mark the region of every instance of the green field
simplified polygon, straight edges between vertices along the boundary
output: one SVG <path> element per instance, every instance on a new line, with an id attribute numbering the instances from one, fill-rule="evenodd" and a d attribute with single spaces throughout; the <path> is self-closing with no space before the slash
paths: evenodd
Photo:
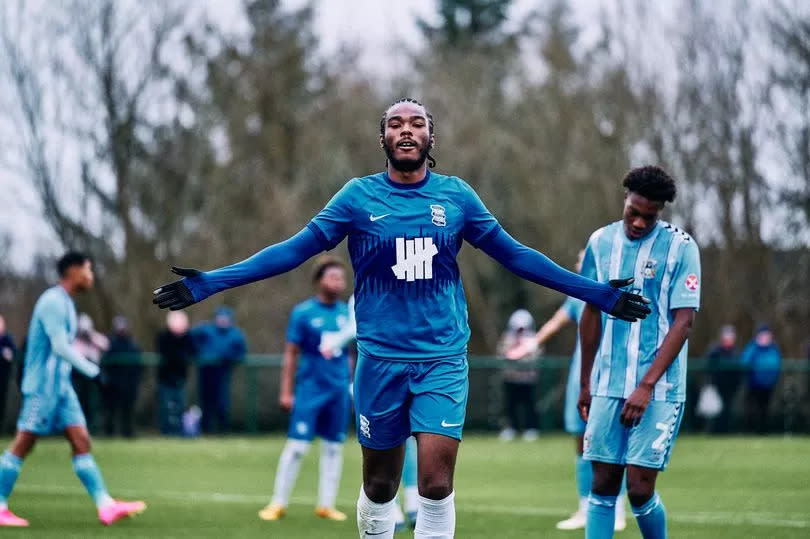
<path id="1" fill-rule="evenodd" d="M 60 439 L 44 440 L 27 461 L 10 502 L 11 509 L 32 522 L 28 530 L 3 530 L 2 537 L 239 537 L 286 538 L 357 537 L 353 508 L 359 486 L 359 449 L 354 441 L 349 441 L 338 507 L 351 514 L 347 523 L 322 522 L 312 515 L 317 485 L 317 449 L 310 452 L 304 464 L 287 518 L 277 523 L 261 522 L 255 513 L 269 500 L 275 466 L 284 440 L 278 437 L 187 440 L 141 439 L 134 441 L 97 440 L 94 452 L 114 496 L 147 500 L 149 507 L 145 514 L 107 529 L 97 523 L 92 505 L 71 470 L 67 445 Z M 707 438 L 683 436 L 678 440 L 670 469 L 658 483 L 670 517 L 670 538 L 794 538 L 810 536 L 810 438 Z M 535 443 L 517 442 L 505 444 L 489 437 L 470 436 L 462 443 L 456 482 L 457 538 L 545 537 L 583 537 L 582 532 L 556 532 L 554 523 L 568 514 L 575 505 L 572 440 L 561 436 L 548 436 Z M 633 521 L 617 538 L 641 537 Z"/>

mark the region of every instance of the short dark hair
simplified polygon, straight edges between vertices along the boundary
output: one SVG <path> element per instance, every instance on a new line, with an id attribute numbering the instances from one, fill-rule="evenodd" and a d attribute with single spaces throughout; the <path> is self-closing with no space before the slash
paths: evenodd
<path id="1" fill-rule="evenodd" d="M 60 278 L 65 276 L 66 273 L 69 268 L 75 266 L 83 266 L 90 258 L 89 256 L 81 252 L 75 251 L 68 251 L 57 261 L 57 271 Z"/>
<path id="2" fill-rule="evenodd" d="M 674 180 L 660 167 L 651 165 L 631 169 L 625 177 L 622 183 L 625 188 L 630 192 L 636 193 L 652 201 L 656 201 L 664 203 L 674 201 L 677 191 Z"/>
<path id="3" fill-rule="evenodd" d="M 328 255 L 323 255 L 316 260 L 315 269 L 313 273 L 313 282 L 316 283 L 322 279 L 327 270 L 333 267 L 337 267 L 341 269 L 345 269 L 345 265 L 339 258 Z"/>
<path id="4" fill-rule="evenodd" d="M 412 103 L 424 108 L 428 121 L 428 128 L 430 136 L 434 135 L 434 120 L 431 113 L 424 104 L 413 98 L 407 97 L 403 97 L 392 103 L 386 108 L 382 115 L 380 122 L 380 136 L 384 136 L 387 113 L 393 106 L 402 103 Z M 435 158 L 428 152 L 427 156 L 428 166 L 431 168 L 435 168 L 436 164 Z"/>

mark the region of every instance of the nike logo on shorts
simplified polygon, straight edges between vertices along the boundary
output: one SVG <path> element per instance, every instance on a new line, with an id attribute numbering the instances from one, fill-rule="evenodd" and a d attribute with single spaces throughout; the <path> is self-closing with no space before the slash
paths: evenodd
<path id="1" fill-rule="evenodd" d="M 388 214 L 384 214 L 379 216 L 375 216 L 372 214 L 370 214 L 370 221 L 373 222 L 384 218 L 392 214 L 389 213 Z"/>
<path id="2" fill-rule="evenodd" d="M 456 427 L 461 426 L 462 423 L 447 423 L 446 420 L 442 420 L 441 425 L 444 428 Z"/>

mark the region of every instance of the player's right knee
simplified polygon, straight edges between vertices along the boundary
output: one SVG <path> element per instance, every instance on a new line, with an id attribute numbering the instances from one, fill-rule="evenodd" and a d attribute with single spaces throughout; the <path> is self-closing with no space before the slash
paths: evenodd
<path id="1" fill-rule="evenodd" d="M 615 478 L 613 474 L 599 473 L 595 471 L 594 473 L 591 491 L 596 495 L 605 496 L 615 496 L 619 494 L 621 488 L 622 474 Z"/>
<path id="2" fill-rule="evenodd" d="M 365 480 L 363 487 L 367 497 L 372 501 L 376 503 L 386 503 L 394 498 L 398 489 L 398 482 L 386 477 L 370 477 Z"/>

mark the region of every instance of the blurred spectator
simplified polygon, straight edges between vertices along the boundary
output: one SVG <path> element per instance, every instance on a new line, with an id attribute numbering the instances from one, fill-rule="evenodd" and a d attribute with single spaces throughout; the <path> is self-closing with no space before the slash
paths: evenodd
<path id="1" fill-rule="evenodd" d="M 748 397 L 747 402 L 748 408 L 746 415 L 749 431 L 764 433 L 768 431 L 768 415 L 770 400 L 780 376 L 781 362 L 781 354 L 774 341 L 773 333 L 767 325 L 762 325 L 758 329 L 752 341 L 748 344 L 742 354 L 741 363 L 748 371 Z"/>
<path id="2" fill-rule="evenodd" d="M 128 320 L 123 316 L 118 315 L 113 319 L 113 332 L 111 336 L 109 349 L 102 359 L 102 371 L 106 380 L 104 391 L 104 426 L 105 434 L 112 436 L 117 430 L 125 437 L 134 437 L 133 418 L 141 369 L 141 350 L 132 338 Z"/>
<path id="3" fill-rule="evenodd" d="M 5 416 L 5 410 L 7 399 L 7 394 L 12 371 L 12 367 L 17 353 L 16 345 L 11 334 L 6 331 L 5 319 L 0 314 L 0 432 L 2 432 Z"/>
<path id="4" fill-rule="evenodd" d="M 498 355 L 506 361 L 515 362 L 503 370 L 504 403 L 508 424 L 501 432 L 499 438 L 506 441 L 513 440 L 520 428 L 524 428 L 523 438 L 529 442 L 538 438 L 538 419 L 535 407 L 535 390 L 538 379 L 537 370 L 530 365 L 537 359 L 537 347 L 531 345 L 535 343 L 534 318 L 525 308 L 516 311 L 510 316 L 506 330 L 501 337 L 498 347 Z M 509 352 L 518 348 L 526 351 L 514 359 L 509 359 L 517 355 Z M 524 419 L 521 425 L 521 414 Z"/>
<path id="5" fill-rule="evenodd" d="M 78 316 L 76 337 L 74 341 L 74 346 L 85 358 L 99 365 L 103 353 L 109 348 L 109 339 L 101 333 L 95 331 L 92 318 L 84 312 Z M 98 427 L 97 412 L 99 408 L 100 397 L 98 387 L 94 380 L 78 372 L 74 369 L 72 373 L 72 384 L 75 390 L 85 417 L 88 429 L 91 433 L 96 432 Z"/>
<path id="6" fill-rule="evenodd" d="M 182 417 L 185 406 L 185 389 L 187 378 L 187 367 L 194 357 L 194 345 L 190 334 L 188 317 L 184 311 L 171 311 L 167 317 L 167 327 L 157 335 L 156 344 L 156 349 L 159 355 L 158 382 L 159 390 L 159 427 L 162 434 L 179 436 L 183 434 L 183 426 Z"/>
<path id="7" fill-rule="evenodd" d="M 199 397 L 202 411 L 201 428 L 203 433 L 225 432 L 229 431 L 230 389 L 231 374 L 233 365 L 244 360 L 246 345 L 243 332 L 234 325 L 233 311 L 224 305 L 215 310 L 214 321 L 201 324 L 192 330 L 192 336 L 197 355 L 198 369 Z"/>
<path id="8" fill-rule="evenodd" d="M 730 431 L 731 425 L 731 414 L 733 402 L 739 388 L 742 376 L 742 369 L 737 348 L 737 336 L 735 327 L 731 325 L 724 325 L 721 329 L 718 341 L 707 354 L 708 380 L 717 390 L 722 401 L 722 408 L 719 414 L 708 422 L 707 430 L 716 433 L 726 433 Z"/>

